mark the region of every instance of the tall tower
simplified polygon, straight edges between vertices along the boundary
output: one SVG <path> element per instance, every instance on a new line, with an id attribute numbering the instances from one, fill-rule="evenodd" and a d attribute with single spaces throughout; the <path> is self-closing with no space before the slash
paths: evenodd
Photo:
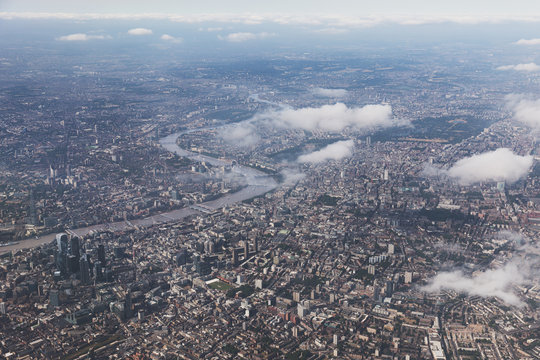
<path id="1" fill-rule="evenodd" d="M 249 243 L 247 239 L 244 242 L 244 261 L 248 259 L 249 253 Z"/>
<path id="2" fill-rule="evenodd" d="M 90 272 L 88 260 L 86 254 L 84 254 L 80 259 L 79 265 L 80 271 L 80 279 L 82 284 L 89 284 L 90 282 Z"/>
<path id="3" fill-rule="evenodd" d="M 238 254 L 235 248 L 232 248 L 232 263 L 233 267 L 236 267 L 238 264 Z"/>
<path id="4" fill-rule="evenodd" d="M 106 264 L 105 251 L 104 246 L 103 244 L 99 244 L 98 247 L 98 260 L 102 263 L 100 264 L 104 265 Z"/>
<path id="5" fill-rule="evenodd" d="M 77 257 L 77 259 L 79 258 L 80 254 L 80 246 L 79 239 L 77 236 L 73 236 L 70 240 L 70 247 L 71 255 L 73 255 Z"/>

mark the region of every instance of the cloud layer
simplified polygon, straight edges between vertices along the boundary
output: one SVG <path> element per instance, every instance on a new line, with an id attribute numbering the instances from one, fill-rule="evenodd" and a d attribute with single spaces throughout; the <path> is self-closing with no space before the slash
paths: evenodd
<path id="1" fill-rule="evenodd" d="M 262 39 L 270 37 L 275 36 L 275 34 L 264 32 L 259 33 L 243 32 L 239 32 L 235 33 L 232 33 L 225 36 L 218 35 L 219 40 L 224 40 L 230 42 L 243 42 L 251 40 Z"/>
<path id="2" fill-rule="evenodd" d="M 184 40 L 183 39 L 178 37 L 174 37 L 168 34 L 164 34 L 159 38 L 162 40 L 174 43 L 180 43 Z"/>
<path id="3" fill-rule="evenodd" d="M 450 272 L 442 272 L 435 276 L 423 290 L 429 292 L 439 292 L 442 290 L 451 290 L 472 295 L 487 297 L 497 297 L 511 305 L 520 306 L 522 303 L 518 296 L 512 292 L 513 285 L 519 285 L 523 284 L 527 281 L 527 277 L 516 263 L 512 262 L 500 268 L 487 270 L 471 276 L 465 275 L 462 271 L 458 270 Z"/>
<path id="4" fill-rule="evenodd" d="M 514 286 L 531 284 L 539 276 L 538 269 L 540 263 L 538 255 L 540 251 L 539 245 L 532 244 L 524 237 L 521 234 L 509 231 L 503 231 L 497 234 L 495 238 L 509 240 L 513 245 L 514 250 L 512 254 L 512 259 L 502 266 L 498 268 L 485 270 L 468 275 L 459 270 L 440 273 L 430 280 L 427 285 L 422 288 L 423 291 L 432 292 L 440 292 L 443 290 L 451 290 L 470 295 L 485 297 L 497 297 L 509 305 L 520 306 L 524 305 L 520 298 L 514 292 Z"/>
<path id="5" fill-rule="evenodd" d="M 83 33 L 74 33 L 76 34 L 71 34 L 59 37 L 57 40 L 62 41 L 80 41 L 97 40 L 101 40 L 105 39 L 110 38 L 110 37 L 103 35 L 90 35 Z"/>
<path id="6" fill-rule="evenodd" d="M 135 28 L 128 30 L 127 34 L 135 36 L 149 35 L 153 34 L 153 31 L 151 29 L 143 28 Z"/>
<path id="7" fill-rule="evenodd" d="M 465 24 L 501 23 L 518 22 L 539 23 L 540 15 L 405 15 L 389 15 L 353 16 L 329 14 L 324 15 L 288 14 L 252 14 L 214 13 L 181 15 L 177 14 L 157 13 L 100 13 L 32 12 L 0 12 L 0 19 L 53 19 L 76 20 L 111 20 L 115 19 L 128 20 L 140 20 L 144 19 L 157 20 L 166 20 L 188 24 L 209 22 L 236 23 L 252 25 L 266 23 L 320 26 L 351 29 L 369 27 L 387 24 L 397 24 L 411 26 L 417 25 L 450 23 Z"/>
<path id="8" fill-rule="evenodd" d="M 506 70 L 511 70 L 527 72 L 536 72 L 540 70 L 540 66 L 536 64 L 531 62 L 532 63 L 526 63 L 514 65 L 510 65 L 502 66 L 498 67 L 497 70 L 508 71 Z"/>
<path id="9" fill-rule="evenodd" d="M 298 157 L 297 161 L 301 163 L 319 163 L 330 160 L 340 160 L 347 157 L 351 156 L 354 148 L 354 140 L 347 140 L 345 141 L 339 141 L 331 144 L 325 147 L 320 150 L 307 154 Z"/>
<path id="10" fill-rule="evenodd" d="M 514 94 L 506 96 L 507 105 L 513 113 L 514 120 L 518 121 L 536 130 L 540 130 L 540 99 L 530 99 L 523 95 Z"/>
<path id="11" fill-rule="evenodd" d="M 392 117 L 392 108 L 388 105 L 368 105 L 361 107 L 349 107 L 342 103 L 337 103 L 333 105 L 326 105 L 317 108 L 311 107 L 296 109 L 288 108 L 270 111 L 256 116 L 257 120 L 268 121 L 273 124 L 280 127 L 287 128 L 301 129 L 310 131 L 319 130 L 334 132 L 338 132 L 346 128 L 350 128 L 358 130 L 370 130 L 400 125 L 405 124 L 395 121 Z"/>
<path id="12" fill-rule="evenodd" d="M 338 98 L 344 97 L 348 94 L 347 90 L 343 89 L 336 89 L 322 88 L 318 87 L 320 88 L 315 88 L 311 90 L 312 93 L 317 96 L 323 97 Z"/>
<path id="13" fill-rule="evenodd" d="M 458 161 L 449 169 L 444 173 L 454 179 L 463 185 L 468 185 L 479 182 L 486 181 L 504 181 L 510 184 L 515 182 L 527 174 L 533 163 L 533 156 L 522 156 L 515 154 L 508 148 L 501 148 L 494 151 L 487 152 L 462 159 Z"/>
<path id="14" fill-rule="evenodd" d="M 223 140 L 230 144 L 240 146 L 250 146 L 256 144 L 260 140 L 259 136 L 255 133 L 255 128 L 251 123 L 243 122 L 237 125 L 223 127 L 220 131 L 219 134 Z"/>
<path id="15" fill-rule="evenodd" d="M 540 45 L 540 38 L 535 38 L 531 39 L 521 39 L 516 42 L 517 45 Z"/>

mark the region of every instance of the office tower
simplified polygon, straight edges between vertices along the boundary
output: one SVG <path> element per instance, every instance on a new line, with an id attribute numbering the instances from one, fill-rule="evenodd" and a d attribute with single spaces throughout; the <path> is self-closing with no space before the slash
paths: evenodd
<path id="1" fill-rule="evenodd" d="M 394 285 L 392 280 L 388 280 L 386 283 L 386 287 L 385 294 L 386 297 L 391 297 L 393 293 L 394 289 Z"/>
<path id="2" fill-rule="evenodd" d="M 101 245 L 98 245 L 98 261 L 100 261 L 102 265 L 106 264 L 105 251 L 104 245 L 103 244 L 99 244 Z"/>
<path id="3" fill-rule="evenodd" d="M 258 253 L 259 252 L 259 248 L 258 237 L 255 237 L 254 242 L 255 253 Z"/>
<path id="4" fill-rule="evenodd" d="M 60 301 L 59 290 L 53 289 L 52 288 L 49 292 L 49 300 L 51 305 L 56 307 L 60 305 Z"/>
<path id="5" fill-rule="evenodd" d="M 413 273 L 411 272 L 405 272 L 404 280 L 405 284 L 409 284 L 412 283 L 413 275 Z"/>
<path id="6" fill-rule="evenodd" d="M 78 257 L 74 255 L 68 255 L 68 260 L 67 262 L 68 270 L 70 274 L 77 273 L 79 270 L 79 257 Z"/>
<path id="7" fill-rule="evenodd" d="M 77 236 L 73 236 L 70 240 L 70 251 L 71 255 L 75 256 L 77 259 L 78 260 L 80 256 L 80 244 L 79 239 Z"/>
<path id="8" fill-rule="evenodd" d="M 235 268 L 238 264 L 238 255 L 236 249 L 233 248 L 232 251 L 232 264 Z"/>
<path id="9" fill-rule="evenodd" d="M 90 282 L 90 270 L 88 260 L 86 254 L 84 254 L 80 259 L 79 263 L 80 275 L 80 279 L 82 284 L 89 284 Z"/>
<path id="10" fill-rule="evenodd" d="M 103 271 L 102 264 L 100 261 L 96 261 L 94 264 L 93 270 L 94 272 L 94 277 L 97 282 L 103 281 Z"/>
<path id="11" fill-rule="evenodd" d="M 394 244 L 388 244 L 388 254 L 394 254 L 395 248 Z"/>
<path id="12" fill-rule="evenodd" d="M 249 256 L 249 243 L 246 239 L 244 242 L 244 260 L 247 260 Z"/>
<path id="13" fill-rule="evenodd" d="M 125 318 L 128 319 L 132 317 L 132 306 L 131 293 L 130 291 L 126 291 L 125 297 L 124 300 L 124 304 Z"/>
<path id="14" fill-rule="evenodd" d="M 67 253 L 68 247 L 68 235 L 65 233 L 60 233 L 56 235 L 56 237 L 57 249 L 59 253 Z"/>
<path id="15" fill-rule="evenodd" d="M 176 254 L 175 259 L 176 265 L 179 266 L 185 265 L 187 262 L 187 251 L 186 249 L 182 249 Z"/>

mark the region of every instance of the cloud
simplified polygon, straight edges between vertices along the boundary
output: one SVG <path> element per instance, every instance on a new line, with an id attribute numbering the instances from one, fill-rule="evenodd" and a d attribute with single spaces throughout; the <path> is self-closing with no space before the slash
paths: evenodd
<path id="1" fill-rule="evenodd" d="M 251 40 L 268 38 L 269 37 L 275 36 L 275 34 L 271 33 L 264 32 L 258 33 L 242 32 L 238 32 L 236 33 L 232 33 L 225 36 L 218 35 L 219 40 L 224 40 L 230 42 L 243 42 Z"/>
<path id="2" fill-rule="evenodd" d="M 153 31 L 151 29 L 141 28 L 135 28 L 128 30 L 127 34 L 137 36 L 145 35 L 149 35 L 153 34 Z"/>
<path id="3" fill-rule="evenodd" d="M 498 70 L 503 71 L 511 70 L 527 72 L 535 72 L 540 70 L 540 66 L 534 63 L 524 63 L 526 64 L 508 65 L 504 66 L 500 66 L 496 69 Z"/>
<path id="4" fill-rule="evenodd" d="M 307 154 L 299 156 L 297 161 L 301 163 L 319 163 L 330 160 L 340 160 L 351 155 L 353 151 L 354 147 L 354 140 L 346 140 L 344 141 L 339 141 L 331 144 L 325 147 L 320 150 Z"/>
<path id="5" fill-rule="evenodd" d="M 312 93 L 317 96 L 323 97 L 340 98 L 346 96 L 348 92 L 344 89 L 336 89 L 322 88 L 318 87 L 320 88 L 315 88 L 311 90 Z"/>
<path id="6" fill-rule="evenodd" d="M 156 20 L 166 20 L 189 24 L 215 22 L 220 23 L 245 24 L 254 25 L 268 23 L 292 25 L 325 26 L 329 28 L 340 28 L 345 27 L 349 29 L 370 27 L 389 24 L 397 24 L 411 26 L 419 25 L 452 23 L 463 24 L 494 24 L 515 22 L 534 23 L 540 23 L 540 15 L 427 15 L 373 15 L 367 16 L 327 14 L 323 15 L 287 14 L 266 14 L 262 15 L 250 14 L 216 13 L 182 15 L 166 13 L 66 13 L 58 12 L 54 13 L 38 12 L 0 12 L 0 19 L 51 19 L 74 20 L 141 20 L 145 19 Z"/>
<path id="7" fill-rule="evenodd" d="M 306 175 L 299 170 L 298 169 L 290 168 L 286 168 L 279 172 L 281 173 L 282 179 L 282 184 L 288 186 L 294 185 L 306 177 Z"/>
<path id="8" fill-rule="evenodd" d="M 183 39 L 178 37 L 174 37 L 170 35 L 166 34 L 163 34 L 160 38 L 162 39 L 160 40 L 168 41 L 174 43 L 179 43 L 183 42 Z"/>
<path id="9" fill-rule="evenodd" d="M 524 95 L 516 94 L 506 95 L 505 99 L 509 108 L 513 113 L 513 119 L 522 123 L 536 130 L 540 130 L 540 99 L 531 99 Z"/>
<path id="10" fill-rule="evenodd" d="M 349 29 L 333 27 L 329 27 L 325 28 L 314 30 L 315 33 L 331 35 L 338 35 L 347 33 L 350 31 Z"/>
<path id="11" fill-rule="evenodd" d="M 439 292 L 443 290 L 452 290 L 470 295 L 474 295 L 484 297 L 498 297 L 506 303 L 515 306 L 521 306 L 523 304 L 519 297 L 512 292 L 512 287 L 516 285 L 522 285 L 529 282 L 529 270 L 524 268 L 522 264 L 521 265 L 515 262 L 511 262 L 498 269 L 491 269 L 468 276 L 459 270 L 448 272 L 442 272 L 436 275 L 422 290 L 429 292 Z"/>
<path id="12" fill-rule="evenodd" d="M 531 39 L 521 39 L 516 42 L 517 45 L 540 45 L 540 38 L 535 38 Z"/>
<path id="13" fill-rule="evenodd" d="M 260 140 L 259 136 L 255 133 L 255 128 L 251 123 L 243 122 L 237 125 L 223 127 L 220 131 L 220 135 L 223 140 L 230 144 L 240 146 L 250 146 L 256 144 Z"/>
<path id="14" fill-rule="evenodd" d="M 515 154 L 508 148 L 499 148 L 497 150 L 471 156 L 457 161 L 451 168 L 446 171 L 446 175 L 457 180 L 461 185 L 468 185 L 479 182 L 486 181 L 504 181 L 510 184 L 515 182 L 527 174 L 533 163 L 533 156 L 522 156 Z"/>
<path id="15" fill-rule="evenodd" d="M 57 40 L 62 41 L 82 41 L 95 40 L 110 39 L 110 36 L 100 35 L 90 35 L 82 33 L 74 33 L 76 34 L 72 34 L 59 37 Z"/>
<path id="16" fill-rule="evenodd" d="M 443 290 L 451 290 L 470 295 L 485 297 L 497 297 L 509 305 L 520 306 L 524 305 L 520 298 L 514 293 L 514 286 L 531 284 L 539 276 L 538 267 L 540 264 L 540 245 L 531 243 L 528 239 L 521 234 L 511 231 L 502 231 L 494 235 L 496 238 L 508 240 L 516 246 L 509 250 L 511 259 L 500 267 L 477 272 L 467 275 L 462 271 L 458 270 L 441 272 L 429 281 L 427 285 L 422 288 L 423 291 L 430 292 L 439 292 Z"/>
<path id="17" fill-rule="evenodd" d="M 393 119 L 391 106 L 387 105 L 368 105 L 361 107 L 349 107 L 342 103 L 337 103 L 333 105 L 326 105 L 317 108 L 311 107 L 297 109 L 287 108 L 277 110 L 273 110 L 256 115 L 255 119 L 269 122 L 274 125 L 279 127 L 300 129 L 312 131 L 319 130 L 334 132 L 338 132 L 346 128 L 351 128 L 357 130 L 370 130 L 395 126 L 408 125 L 408 122 Z"/>

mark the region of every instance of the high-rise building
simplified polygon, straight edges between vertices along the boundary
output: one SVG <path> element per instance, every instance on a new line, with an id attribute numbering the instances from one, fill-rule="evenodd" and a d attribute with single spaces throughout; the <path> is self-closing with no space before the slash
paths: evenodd
<path id="1" fill-rule="evenodd" d="M 58 252 L 64 254 L 62 253 L 67 253 L 68 247 L 68 235 L 65 233 L 58 233 L 60 234 L 56 234 L 56 238 L 57 248 Z"/>
<path id="2" fill-rule="evenodd" d="M 408 284 L 412 283 L 413 275 L 413 273 L 411 272 L 405 272 L 404 279 L 405 284 Z"/>
<path id="3" fill-rule="evenodd" d="M 188 256 L 187 249 L 182 249 L 176 254 L 175 259 L 176 265 L 179 266 L 186 265 L 187 263 Z"/>
<path id="4" fill-rule="evenodd" d="M 247 260 L 249 256 L 249 243 L 247 239 L 244 242 L 244 260 Z"/>
<path id="5" fill-rule="evenodd" d="M 72 236 L 70 240 L 70 253 L 78 259 L 79 259 L 80 255 L 80 245 L 79 238 L 76 236 Z"/>
<path id="6" fill-rule="evenodd" d="M 259 248 L 258 237 L 255 237 L 254 242 L 254 249 L 255 253 L 258 253 L 259 252 Z"/>
<path id="7" fill-rule="evenodd" d="M 56 307 L 60 305 L 61 302 L 60 301 L 59 290 L 55 289 L 51 289 L 49 292 L 49 301 L 51 305 Z"/>
<path id="8" fill-rule="evenodd" d="M 105 249 L 103 244 L 99 244 L 98 247 L 98 261 L 99 261 L 104 265 L 106 264 Z"/>
<path id="9" fill-rule="evenodd" d="M 82 284 L 89 284 L 90 282 L 90 271 L 88 259 L 86 254 L 84 254 L 80 259 L 79 263 L 80 275 L 80 279 Z"/>
<path id="10" fill-rule="evenodd" d="M 103 269 L 102 264 L 100 261 L 96 261 L 94 264 L 93 269 L 94 273 L 94 277 L 97 282 L 99 282 L 103 281 Z"/>
<path id="11" fill-rule="evenodd" d="M 77 273 L 79 270 L 79 257 L 78 257 L 74 255 L 68 255 L 68 259 L 67 264 L 69 273 L 72 274 Z"/>
<path id="12" fill-rule="evenodd" d="M 234 267 L 238 266 L 238 254 L 236 250 L 237 249 L 232 248 L 232 263 L 233 267 Z"/>
<path id="13" fill-rule="evenodd" d="M 394 254 L 395 248 L 394 244 L 388 244 L 388 254 Z"/>
<path id="14" fill-rule="evenodd" d="M 385 296 L 387 297 L 391 297 L 393 293 L 394 289 L 394 285 L 392 280 L 388 280 L 386 283 Z"/>

